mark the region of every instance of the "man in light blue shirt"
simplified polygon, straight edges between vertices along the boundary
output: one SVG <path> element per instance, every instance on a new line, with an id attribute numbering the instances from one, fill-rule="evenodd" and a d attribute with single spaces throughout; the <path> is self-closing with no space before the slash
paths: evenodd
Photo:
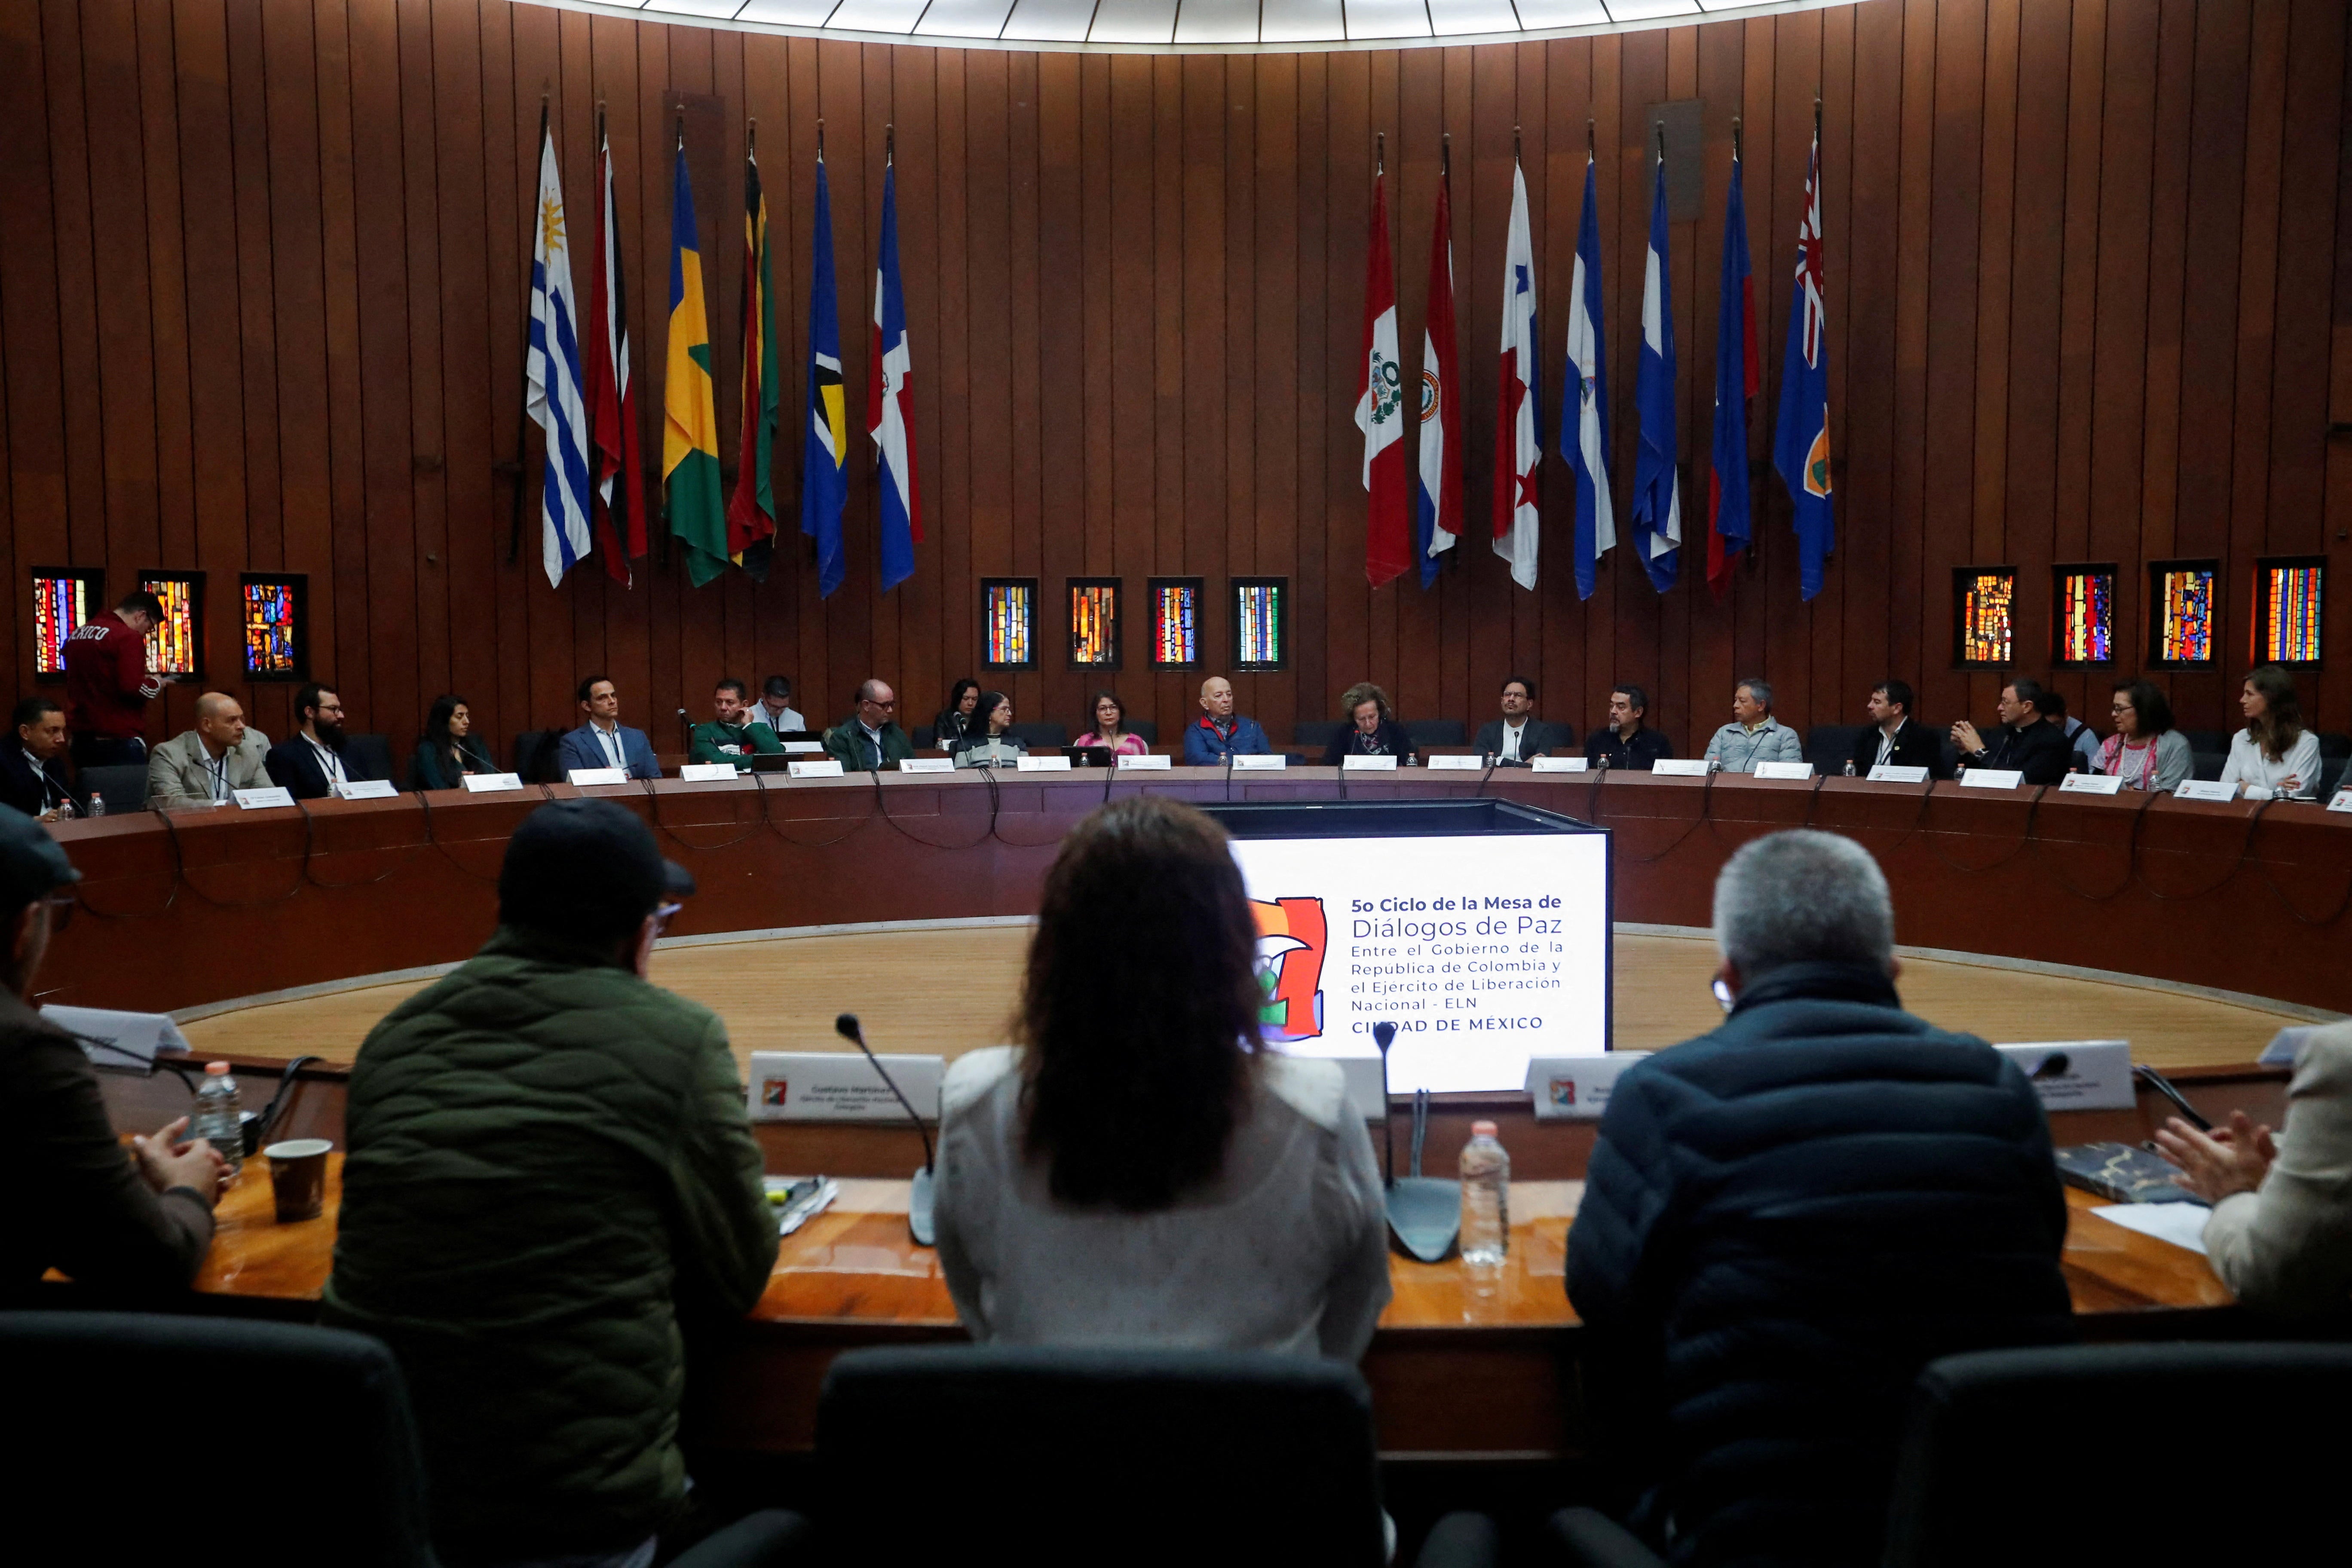
<path id="1" fill-rule="evenodd" d="M 1759 763 L 1801 763 L 1804 759 L 1799 735 L 1771 717 L 1772 691 L 1767 680 L 1749 677 L 1737 684 L 1732 706 L 1734 721 L 1718 730 L 1706 746 L 1704 756 L 1725 773 L 1752 773 Z"/>

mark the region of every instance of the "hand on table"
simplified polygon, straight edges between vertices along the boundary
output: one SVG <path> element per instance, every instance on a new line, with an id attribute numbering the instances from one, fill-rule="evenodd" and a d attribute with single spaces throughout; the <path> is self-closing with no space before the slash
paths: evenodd
<path id="1" fill-rule="evenodd" d="M 189 1187 L 211 1204 L 229 1179 L 226 1160 L 205 1140 L 180 1141 L 190 1121 L 184 1115 L 150 1136 L 135 1136 L 131 1142 L 142 1177 L 159 1194 L 178 1186 Z"/>
<path id="2" fill-rule="evenodd" d="M 2242 1111 L 2231 1111 L 2229 1126 L 2202 1133 L 2179 1118 L 2170 1118 L 2154 1135 L 2159 1152 L 2182 1172 L 2173 1179 L 2179 1185 L 2210 1205 L 2236 1194 L 2257 1191 L 2278 1153 L 2271 1128 L 2255 1124 Z"/>

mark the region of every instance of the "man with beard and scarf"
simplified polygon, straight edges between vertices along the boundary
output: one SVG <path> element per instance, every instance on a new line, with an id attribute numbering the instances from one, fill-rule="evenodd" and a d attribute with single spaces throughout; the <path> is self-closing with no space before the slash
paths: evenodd
<path id="1" fill-rule="evenodd" d="M 269 750 L 265 764 L 271 782 L 287 788 L 298 801 L 331 796 L 340 784 L 383 777 L 380 770 L 365 757 L 349 753 L 345 749 L 344 709 L 334 689 L 311 681 L 298 691 L 295 709 L 300 728 L 293 737 Z"/>

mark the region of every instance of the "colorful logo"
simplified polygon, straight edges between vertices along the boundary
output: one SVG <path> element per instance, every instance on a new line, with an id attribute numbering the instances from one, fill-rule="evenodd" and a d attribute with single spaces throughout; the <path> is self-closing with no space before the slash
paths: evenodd
<path id="1" fill-rule="evenodd" d="M 761 1103 L 764 1108 L 782 1109 L 786 1105 L 788 1098 L 788 1079 L 770 1078 L 762 1080 L 761 1089 Z"/>
<path id="2" fill-rule="evenodd" d="M 1557 1108 L 1573 1108 L 1577 1103 L 1577 1086 L 1573 1078 L 1552 1078 L 1549 1079 L 1550 1103 Z"/>
<path id="3" fill-rule="evenodd" d="M 1322 901 L 1318 897 L 1250 901 L 1259 935 L 1255 973 L 1264 996 L 1260 1016 L 1263 1034 L 1271 1042 L 1281 1043 L 1318 1037 L 1323 1030 L 1323 1012 L 1319 979 L 1325 958 L 1328 934 Z"/>

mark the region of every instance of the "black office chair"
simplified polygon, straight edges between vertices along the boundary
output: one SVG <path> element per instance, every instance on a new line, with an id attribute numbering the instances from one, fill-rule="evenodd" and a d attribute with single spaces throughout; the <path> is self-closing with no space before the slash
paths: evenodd
<path id="1" fill-rule="evenodd" d="M 2347 762 L 2352 760 L 2341 756 L 2331 759 L 2323 756 L 2317 795 L 2318 800 L 2324 804 L 2331 800 L 2341 786 L 2347 769 Z"/>
<path id="2" fill-rule="evenodd" d="M 2336 732 L 2320 732 L 2318 738 L 2320 755 L 2325 760 L 2339 760 L 2352 759 L 2352 735 Z"/>
<path id="3" fill-rule="evenodd" d="M 365 768 L 352 770 L 356 772 L 369 772 L 370 776 L 389 780 L 398 785 L 404 781 L 394 771 L 393 752 L 387 736 L 377 733 L 348 734 L 344 747 L 344 754 L 352 763 L 367 764 Z"/>
<path id="4" fill-rule="evenodd" d="M 1845 724 L 1825 724 L 1811 727 L 1805 734 L 1802 751 L 1803 759 L 1813 766 L 1817 773 L 1824 775 L 1841 775 L 1845 766 L 1853 759 L 1853 746 L 1867 726 Z"/>
<path id="5" fill-rule="evenodd" d="M 2225 756 L 2230 747 L 2231 731 L 2184 729 L 2180 731 L 2188 741 L 2193 752 L 2210 752 L 2220 753 Z"/>
<path id="6" fill-rule="evenodd" d="M 1301 721 L 1294 723 L 1292 745 L 1305 750 L 1309 755 L 1319 756 L 1328 746 L 1333 739 L 1349 726 L 1345 721 Z"/>
<path id="7" fill-rule="evenodd" d="M 1070 744 L 1070 732 L 1066 725 L 1058 722 L 1041 721 L 1015 723 L 1008 727 L 1007 734 L 1020 740 L 1031 751 L 1062 748 Z"/>
<path id="8" fill-rule="evenodd" d="M 1159 735 L 1156 722 L 1150 720 L 1133 719 L 1126 721 L 1126 728 L 1141 738 L 1147 744 L 1156 746 L 1159 742 Z"/>
<path id="9" fill-rule="evenodd" d="M 2227 763 L 2226 752 L 2194 750 L 2192 753 L 2192 778 L 2203 781 L 2219 781 Z"/>
<path id="10" fill-rule="evenodd" d="M 147 799 L 147 765 L 140 763 L 87 767 L 80 770 L 76 785 L 86 795 L 94 795 L 103 799 L 108 814 L 119 814 L 144 809 Z"/>
<path id="11" fill-rule="evenodd" d="M 1461 720 L 1405 720 L 1404 728 L 1418 750 L 1435 746 L 1461 746 L 1468 743 L 1466 725 Z"/>
<path id="12" fill-rule="evenodd" d="M 1098 1563 L 1378 1567 L 1387 1559 L 1369 1390 L 1354 1368 L 1307 1356 L 1175 1351 L 940 1346 L 851 1351 L 834 1361 L 820 1399 L 816 1441 L 824 1507 L 820 1531 L 837 1519 L 861 1568 L 964 1561 L 979 1542 L 1000 1541 L 1031 1568 L 1096 1568 Z M 1433 1532 L 1417 1561 L 1425 1567 L 1493 1562 L 1494 1528 L 1476 1516 L 1448 1515 Z"/>
<path id="13" fill-rule="evenodd" d="M 555 768 L 557 748 L 563 731 L 555 729 L 519 732 L 513 739 L 512 769 L 525 783 L 560 782 Z"/>

